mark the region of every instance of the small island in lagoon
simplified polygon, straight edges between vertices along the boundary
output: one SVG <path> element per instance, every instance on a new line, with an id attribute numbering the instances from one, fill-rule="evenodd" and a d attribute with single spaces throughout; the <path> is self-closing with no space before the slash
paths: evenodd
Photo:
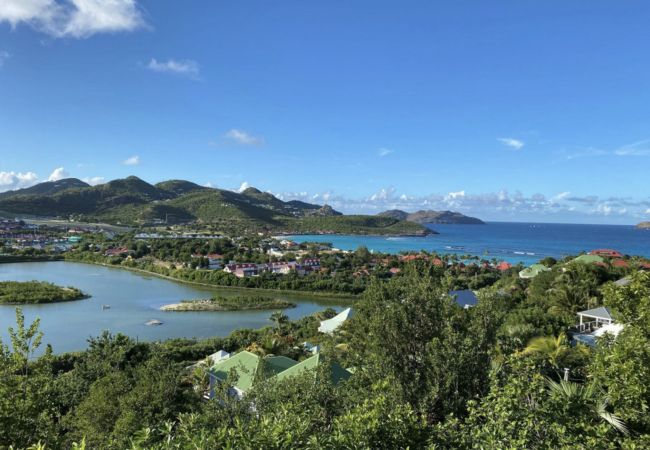
<path id="1" fill-rule="evenodd" d="M 297 305 L 288 301 L 275 298 L 256 296 L 242 296 L 228 297 L 216 296 L 208 299 L 184 300 L 179 303 L 166 305 L 159 308 L 163 311 L 233 311 L 256 310 L 269 310 L 293 308 Z"/>
<path id="2" fill-rule="evenodd" d="M 84 299 L 90 296 L 75 287 L 62 287 L 51 283 L 39 281 L 26 281 L 22 282 L 16 281 L 4 281 L 0 283 L 0 304 L 8 304 L 12 305 L 25 304 L 42 304 L 62 302 Z"/>

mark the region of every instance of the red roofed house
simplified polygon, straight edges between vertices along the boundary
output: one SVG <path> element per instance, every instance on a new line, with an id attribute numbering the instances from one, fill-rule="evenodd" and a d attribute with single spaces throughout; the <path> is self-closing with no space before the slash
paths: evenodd
<path id="1" fill-rule="evenodd" d="M 124 247 L 120 247 L 116 248 L 108 249 L 104 252 L 105 256 L 122 256 L 127 254 L 131 251 L 128 248 Z"/>
<path id="2" fill-rule="evenodd" d="M 392 274 L 390 275 L 395 275 L 401 272 L 401 269 L 399 268 L 390 268 L 389 271 Z"/>
<path id="3" fill-rule="evenodd" d="M 614 259 L 613 261 L 612 259 L 611 265 L 614 267 L 626 268 L 629 267 L 629 263 L 623 259 Z"/>
<path id="4" fill-rule="evenodd" d="M 505 271 L 509 270 L 512 266 L 513 265 L 505 261 L 501 261 L 496 267 L 497 270 L 501 271 Z"/>
<path id="5" fill-rule="evenodd" d="M 609 249 L 595 249 L 597 250 L 593 250 L 589 253 L 592 255 L 597 255 L 602 257 L 615 258 L 622 258 L 623 254 L 615 250 Z"/>
<path id="6" fill-rule="evenodd" d="M 251 263 L 247 263 L 243 264 L 229 264 L 224 267 L 224 272 L 231 273 L 240 278 L 253 276 L 259 273 L 257 264 Z"/>

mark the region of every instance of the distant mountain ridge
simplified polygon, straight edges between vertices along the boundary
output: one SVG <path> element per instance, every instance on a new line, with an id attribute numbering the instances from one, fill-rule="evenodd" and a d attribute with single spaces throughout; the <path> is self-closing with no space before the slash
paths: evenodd
<path id="1" fill-rule="evenodd" d="M 478 218 L 467 216 L 457 212 L 447 211 L 422 210 L 412 213 L 408 213 L 401 210 L 394 209 L 377 214 L 383 217 L 390 217 L 399 220 L 412 222 L 424 225 L 425 224 L 484 224 L 484 222 Z"/>
<path id="2" fill-rule="evenodd" d="M 320 205 L 297 201 L 283 201 L 272 195 L 252 187 L 240 192 L 207 187 L 183 180 L 169 180 L 152 185 L 137 177 L 131 176 L 126 178 L 113 180 L 101 185 L 93 186 L 73 178 L 38 184 L 32 187 L 0 194 L 0 212 L 13 215 L 25 215 L 45 217 L 62 217 L 84 222 L 101 222 L 126 225 L 150 225 L 194 222 L 213 225 L 224 230 L 270 231 L 304 233 L 345 233 L 421 235 L 430 233 L 425 227 L 404 223 L 396 219 L 384 218 L 377 220 L 376 216 L 345 216 L 328 205 Z"/>

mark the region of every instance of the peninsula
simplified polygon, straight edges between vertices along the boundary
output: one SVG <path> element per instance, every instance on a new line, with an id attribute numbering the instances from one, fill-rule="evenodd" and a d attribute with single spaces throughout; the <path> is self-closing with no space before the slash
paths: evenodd
<path id="1" fill-rule="evenodd" d="M 51 283 L 35 281 L 17 282 L 19 281 L 5 281 L 0 283 L 0 304 L 43 304 L 70 301 L 88 298 L 88 296 L 79 289 L 72 287 L 63 287 L 55 285 Z"/>
<path id="2" fill-rule="evenodd" d="M 297 305 L 291 302 L 275 298 L 252 296 L 237 296 L 235 297 L 215 297 L 207 299 L 189 300 L 184 300 L 179 303 L 166 305 L 159 308 L 163 311 L 233 311 L 256 310 L 272 310 L 292 308 Z"/>
<path id="3" fill-rule="evenodd" d="M 458 212 L 448 211 L 421 210 L 416 212 L 410 213 L 400 210 L 389 210 L 378 214 L 377 216 L 393 218 L 398 220 L 416 223 L 421 225 L 430 224 L 486 224 L 481 220 L 474 217 L 467 216 Z"/>

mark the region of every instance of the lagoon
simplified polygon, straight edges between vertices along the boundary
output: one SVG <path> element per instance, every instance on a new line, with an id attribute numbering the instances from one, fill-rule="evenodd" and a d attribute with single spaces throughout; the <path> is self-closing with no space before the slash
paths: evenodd
<path id="1" fill-rule="evenodd" d="M 251 291 L 211 288 L 176 282 L 121 269 L 73 262 L 0 263 L 0 281 L 25 281 L 34 280 L 51 282 L 63 286 L 74 286 L 91 295 L 89 299 L 60 303 L 22 306 L 28 324 L 39 316 L 41 320 L 40 328 L 44 333 L 43 344 L 51 343 L 55 353 L 60 353 L 86 349 L 88 337 L 98 336 L 105 330 L 115 333 L 122 333 L 140 340 L 152 341 L 183 337 L 204 338 L 214 336 L 225 336 L 239 328 L 259 328 L 270 324 L 269 317 L 273 311 L 189 312 L 167 312 L 158 310 L 161 306 L 185 299 L 206 298 L 215 294 L 226 296 L 251 295 Z M 297 304 L 296 308 L 287 309 L 283 312 L 291 319 L 297 319 L 331 307 L 340 311 L 347 301 L 341 299 L 311 298 L 307 295 L 287 293 L 278 294 L 265 292 L 264 295 L 289 300 Z M 15 325 L 15 306 L 0 305 L 0 336 L 5 344 L 9 344 L 8 327 Z M 160 320 L 164 324 L 157 326 L 144 325 L 151 320 Z M 110 309 L 102 309 L 102 305 L 110 305 Z"/>

